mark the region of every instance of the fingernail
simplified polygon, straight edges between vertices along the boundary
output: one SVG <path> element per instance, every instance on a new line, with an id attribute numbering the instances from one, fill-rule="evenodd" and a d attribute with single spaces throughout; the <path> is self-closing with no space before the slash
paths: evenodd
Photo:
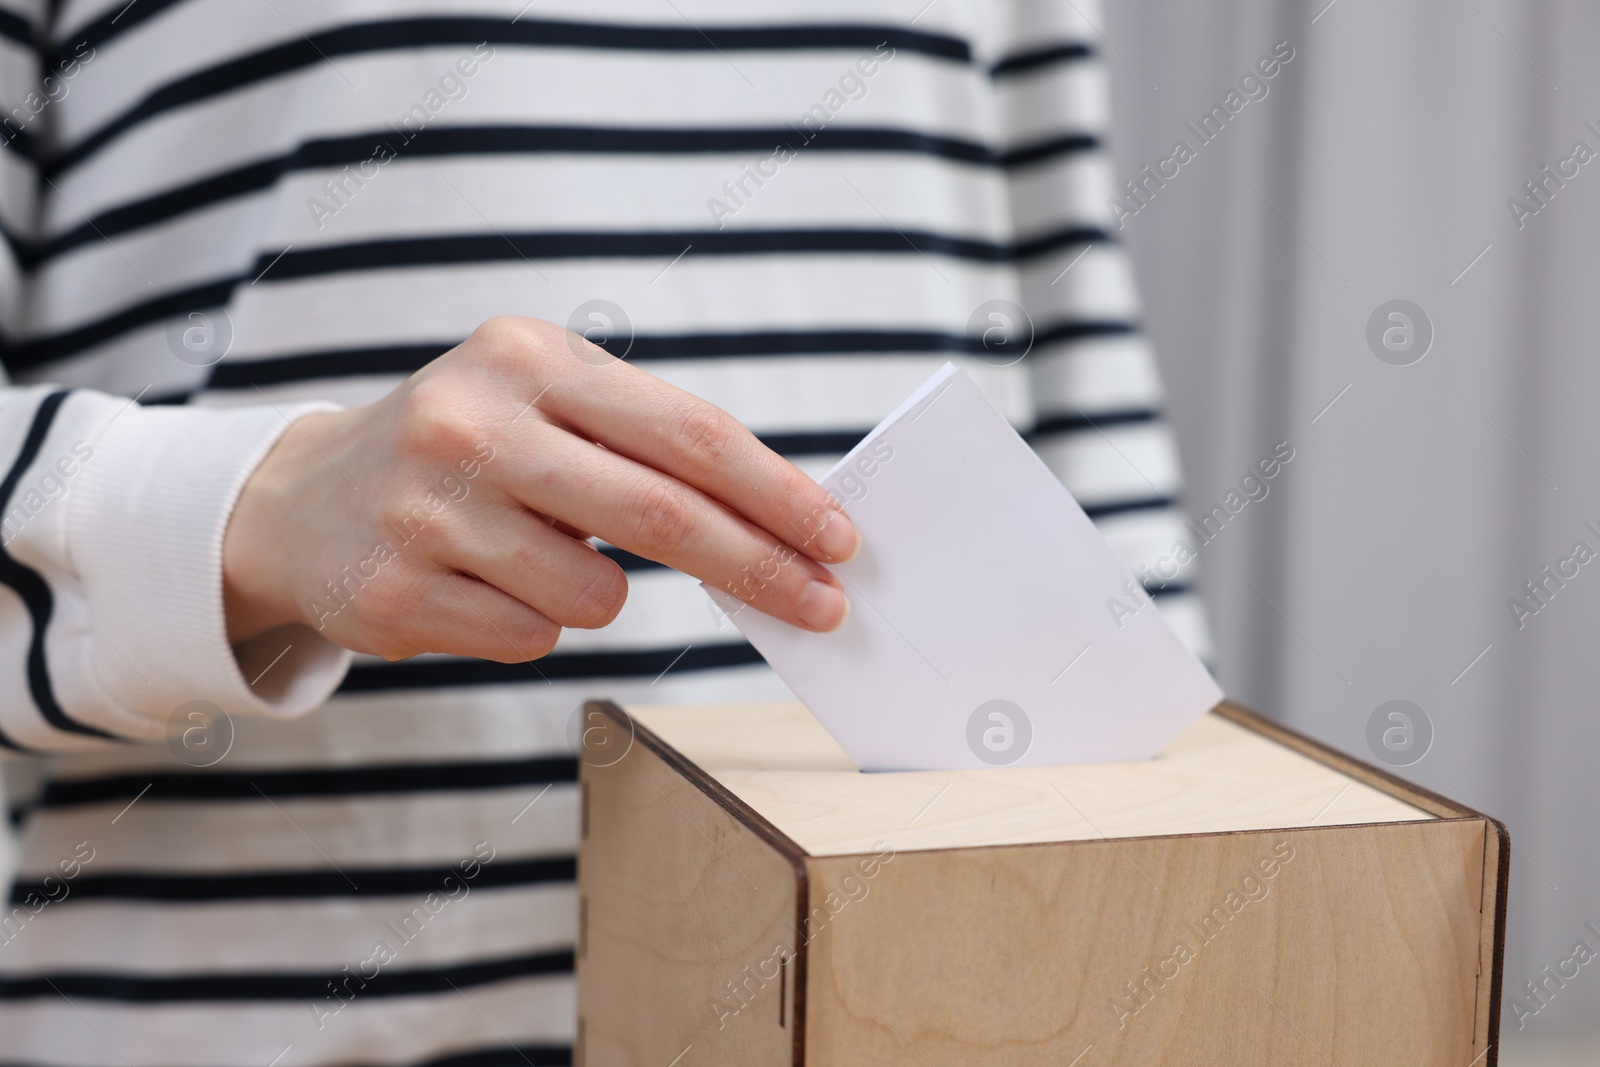
<path id="1" fill-rule="evenodd" d="M 802 624 L 819 632 L 831 632 L 842 624 L 848 613 L 848 603 L 840 590 L 822 581 L 812 580 L 806 588 L 796 610 L 796 616 Z"/>
<path id="2" fill-rule="evenodd" d="M 860 536 L 850 519 L 841 512 L 834 511 L 829 513 L 817 535 L 817 549 L 830 562 L 842 562 L 854 557 L 860 545 Z"/>

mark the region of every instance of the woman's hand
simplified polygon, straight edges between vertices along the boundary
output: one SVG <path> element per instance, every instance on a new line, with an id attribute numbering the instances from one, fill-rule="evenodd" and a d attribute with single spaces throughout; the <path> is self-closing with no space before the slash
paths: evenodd
<path id="1" fill-rule="evenodd" d="M 589 534 L 727 590 L 761 611 L 817 632 L 838 627 L 848 608 L 837 582 L 818 562 L 839 562 L 855 554 L 859 537 L 837 501 L 724 413 L 547 321 L 495 318 L 373 405 L 299 418 L 249 479 L 230 521 L 224 544 L 224 590 L 230 641 L 236 642 L 296 621 L 321 631 L 335 643 L 392 660 L 431 651 L 514 663 L 546 655 L 564 626 L 595 628 L 614 620 L 628 592 L 625 573 L 584 541 Z"/>

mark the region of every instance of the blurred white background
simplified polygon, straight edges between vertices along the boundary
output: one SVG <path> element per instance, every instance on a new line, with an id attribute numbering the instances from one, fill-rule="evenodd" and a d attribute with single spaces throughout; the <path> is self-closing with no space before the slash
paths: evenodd
<path id="1" fill-rule="evenodd" d="M 1249 505 L 1202 554 L 1202 582 L 1217 634 L 1219 674 L 1228 693 L 1327 742 L 1370 759 L 1367 720 L 1384 701 L 1415 701 L 1435 732 L 1425 757 L 1398 772 L 1507 821 L 1514 841 L 1503 1035 L 1506 1065 L 1600 1064 L 1600 961 L 1585 967 L 1520 1029 L 1511 1002 L 1546 965 L 1556 966 L 1600 919 L 1600 715 L 1600 564 L 1584 567 L 1520 628 L 1508 601 L 1583 540 L 1600 552 L 1600 494 L 1596 290 L 1600 277 L 1600 8 L 1575 2 L 1515 3 L 1510 0 L 1205 0 L 1201 3 L 1107 0 L 1103 46 L 1114 77 L 1119 184 L 1199 138 L 1189 131 L 1276 42 L 1288 41 L 1295 57 L 1188 164 L 1125 220 L 1186 461 L 1188 510 L 1207 510 L 1278 440 L 1290 440 L 1297 453 L 1264 502 Z M 1431 350 L 1408 367 L 1381 362 L 1367 342 L 1367 322 L 1377 306 L 1398 297 L 1418 304 L 1434 327 Z M 1572 156 L 1579 140 L 1597 157 L 1534 201 L 1523 186 Z M 1519 220 L 1507 204 L 1514 196 L 1530 206 Z"/>

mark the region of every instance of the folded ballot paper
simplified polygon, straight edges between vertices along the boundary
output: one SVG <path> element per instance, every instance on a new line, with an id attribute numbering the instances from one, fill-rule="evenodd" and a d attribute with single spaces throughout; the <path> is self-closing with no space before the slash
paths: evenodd
<path id="1" fill-rule="evenodd" d="M 962 370 L 947 363 L 819 481 L 840 500 L 862 536 L 858 556 L 832 568 L 852 605 L 838 631 L 810 633 L 761 613 L 719 589 L 707 591 L 862 770 L 925 770 L 1147 759 L 1223 696 L 1203 666 L 1186 648 L 1074 499 Z"/>

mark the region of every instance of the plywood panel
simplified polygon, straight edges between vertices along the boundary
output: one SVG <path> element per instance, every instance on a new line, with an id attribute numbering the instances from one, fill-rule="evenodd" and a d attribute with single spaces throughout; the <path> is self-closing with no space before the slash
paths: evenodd
<path id="1" fill-rule="evenodd" d="M 579 872 L 581 911 L 578 968 L 580 987 L 580 1067 L 665 1067 L 670 1063 L 740 1067 L 786 1067 L 793 1062 L 796 1035 L 794 931 L 803 870 L 647 747 L 638 743 L 614 766 L 581 768 L 585 810 Z"/>
<path id="2" fill-rule="evenodd" d="M 813 856 L 864 853 L 886 838 L 902 851 L 994 845 L 1428 820 L 1437 816 L 1395 795 L 1381 782 L 1369 783 L 1217 714 L 1204 716 L 1152 761 L 1067 767 L 862 774 L 814 718 L 797 702 L 727 706 L 645 706 L 629 709 L 639 723 L 690 760 Z"/>
<path id="3" fill-rule="evenodd" d="M 1479 972 L 1485 924 L 1479 910 L 1485 857 L 1484 819 L 1394 825 L 896 854 L 871 880 L 868 892 L 841 908 L 808 943 L 808 1065 L 1129 1065 L 1226 1065 L 1468 1067 L 1483 1052 Z M 856 871 L 854 857 L 811 860 L 811 906 L 828 909 L 826 897 Z"/>

